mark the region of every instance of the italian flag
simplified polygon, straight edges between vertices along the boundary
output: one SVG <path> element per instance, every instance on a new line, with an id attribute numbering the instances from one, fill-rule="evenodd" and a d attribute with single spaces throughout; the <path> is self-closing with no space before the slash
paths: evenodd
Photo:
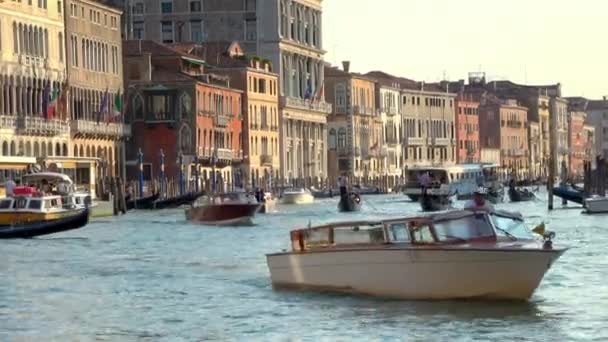
<path id="1" fill-rule="evenodd" d="M 115 95 L 114 100 L 114 102 L 112 114 L 110 118 L 109 117 L 109 122 L 116 122 L 121 115 L 122 114 L 123 106 L 123 100 L 120 91 Z"/>
<path id="2" fill-rule="evenodd" d="M 57 107 L 59 96 L 59 88 L 54 88 L 52 93 L 50 97 L 50 101 L 47 108 L 47 119 L 53 119 L 55 115 Z"/>

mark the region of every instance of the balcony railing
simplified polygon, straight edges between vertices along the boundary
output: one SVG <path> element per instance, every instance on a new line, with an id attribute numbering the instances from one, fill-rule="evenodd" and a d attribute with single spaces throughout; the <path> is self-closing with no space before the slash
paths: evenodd
<path id="1" fill-rule="evenodd" d="M 412 145 L 416 146 L 421 145 L 425 145 L 426 143 L 426 138 L 420 137 L 409 137 L 408 140 L 408 145 Z"/>
<path id="2" fill-rule="evenodd" d="M 395 107 L 389 107 L 385 109 L 386 113 L 389 115 L 396 115 L 397 113 L 397 108 Z"/>
<path id="3" fill-rule="evenodd" d="M 0 128 L 16 128 L 17 118 L 16 116 L 6 116 L 2 115 L 4 116 L 0 116 Z"/>
<path id="4" fill-rule="evenodd" d="M 450 145 L 451 139 L 449 138 L 434 138 L 434 145 L 439 146 L 446 146 Z"/>
<path id="5" fill-rule="evenodd" d="M 219 114 L 215 118 L 215 124 L 218 126 L 222 127 L 226 127 L 232 118 L 232 116 Z"/>
<path id="6" fill-rule="evenodd" d="M 273 158 L 272 155 L 264 154 L 263 153 L 260 157 L 260 164 L 263 166 L 272 166 L 273 162 Z"/>
<path id="7" fill-rule="evenodd" d="M 93 121 L 81 120 L 72 120 L 70 126 L 72 135 L 82 135 L 99 136 L 119 138 L 124 137 L 131 137 L 131 127 L 129 124 L 115 123 L 98 123 Z"/>
<path id="8" fill-rule="evenodd" d="M 23 134 L 42 135 L 54 135 L 69 134 L 69 126 L 67 122 L 60 120 L 53 120 L 55 119 L 48 120 L 44 118 L 40 117 L 21 116 L 16 118 L 16 126 L 19 132 Z"/>
<path id="9" fill-rule="evenodd" d="M 281 105 L 285 107 L 289 107 L 304 110 L 310 110 L 324 113 L 329 115 L 332 111 L 332 105 L 326 102 L 322 101 L 311 101 L 311 100 L 292 97 L 281 97 Z"/>
<path id="10" fill-rule="evenodd" d="M 395 145 L 399 144 L 399 139 L 395 137 L 390 137 L 386 138 L 386 144 L 391 145 Z"/>
<path id="11" fill-rule="evenodd" d="M 373 116 L 375 113 L 374 109 L 372 108 L 360 106 L 353 106 L 353 113 L 356 115 L 362 115 Z"/>
<path id="12" fill-rule="evenodd" d="M 217 158 L 217 160 L 241 160 L 243 156 L 241 151 L 235 151 L 231 149 L 225 148 L 218 148 L 216 149 L 212 147 L 204 147 L 200 146 L 202 147 L 198 147 L 198 157 L 202 159 L 211 159 L 215 155 Z"/>

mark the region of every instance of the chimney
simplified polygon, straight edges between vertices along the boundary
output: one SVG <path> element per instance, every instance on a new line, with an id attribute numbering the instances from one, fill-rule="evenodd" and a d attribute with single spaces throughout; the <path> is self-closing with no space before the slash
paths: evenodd
<path id="1" fill-rule="evenodd" d="M 342 62 L 343 70 L 344 72 L 349 73 L 350 67 L 350 61 L 344 61 Z"/>

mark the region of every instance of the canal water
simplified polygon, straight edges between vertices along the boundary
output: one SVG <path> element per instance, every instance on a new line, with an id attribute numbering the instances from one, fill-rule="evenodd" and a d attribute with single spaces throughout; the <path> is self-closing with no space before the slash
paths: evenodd
<path id="1" fill-rule="evenodd" d="M 337 200 L 318 200 L 315 204 L 299 206 L 282 206 L 279 213 L 256 216 L 256 226 L 235 228 L 199 226 L 185 221 L 183 211 L 138 212 L 122 217 L 94 221 L 83 229 L 36 239 L 0 241 L 0 341 L 278 341 L 470 341 L 526 340 L 537 341 L 608 341 L 608 217 L 581 215 L 579 209 L 560 209 L 548 214 L 544 198 L 534 203 L 504 204 L 498 206 L 522 211 L 532 225 L 544 221 L 557 233 L 556 241 L 572 247 L 552 268 L 531 300 L 525 303 L 462 301 L 443 301 L 437 302 L 386 300 L 357 296 L 300 292 L 274 291 L 271 287 L 264 254 L 289 248 L 289 229 L 342 219 L 389 217 L 418 212 L 419 206 L 400 195 L 364 196 L 364 210 L 355 214 L 339 214 L 336 210 Z"/>

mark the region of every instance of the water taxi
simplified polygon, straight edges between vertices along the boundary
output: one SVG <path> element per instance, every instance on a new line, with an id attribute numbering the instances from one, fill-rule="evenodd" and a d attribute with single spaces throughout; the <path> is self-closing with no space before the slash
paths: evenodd
<path id="1" fill-rule="evenodd" d="M 337 223 L 291 231 L 291 250 L 266 255 L 273 288 L 294 288 L 336 291 L 406 299 L 457 299 L 476 298 L 522 300 L 530 298 L 548 270 L 567 249 L 553 246 L 554 233 L 545 232 L 543 224 L 533 231 L 543 236 L 543 241 L 537 240 L 526 226 L 520 214 L 501 211 L 473 211 L 459 210 L 429 216 Z"/>
<path id="2" fill-rule="evenodd" d="M 425 192 L 429 195 L 440 196 L 451 196 L 455 195 L 464 196 L 470 195 L 477 190 L 483 181 L 483 169 L 482 164 L 463 164 L 459 165 L 440 167 L 415 167 L 411 168 L 406 171 L 407 182 L 403 187 L 403 193 L 409 197 L 412 201 L 418 201 L 422 194 L 422 188 L 423 186 L 422 179 L 428 177 L 428 186 Z"/>
<path id="3" fill-rule="evenodd" d="M 249 225 L 253 224 L 253 218 L 262 205 L 252 196 L 250 196 L 243 192 L 233 192 L 229 193 L 216 194 L 211 196 L 202 196 L 194 203 L 193 207 L 185 210 L 186 218 L 191 221 L 208 225 Z"/>

